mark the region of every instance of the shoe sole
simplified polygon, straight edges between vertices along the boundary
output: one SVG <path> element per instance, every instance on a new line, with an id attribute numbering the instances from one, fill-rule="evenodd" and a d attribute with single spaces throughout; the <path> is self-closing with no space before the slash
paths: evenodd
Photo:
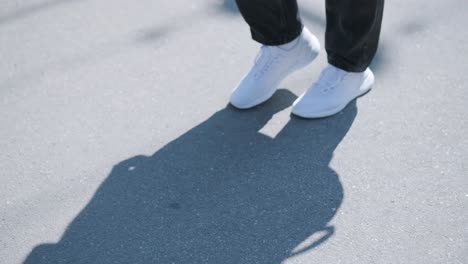
<path id="1" fill-rule="evenodd" d="M 316 119 L 329 117 L 334 115 L 340 112 L 344 109 L 345 109 L 348 104 L 354 100 L 364 95 L 369 92 L 374 84 L 375 80 L 375 78 L 372 72 L 371 72 L 360 87 L 360 93 L 352 99 L 348 101 L 343 104 L 336 107 L 332 109 L 318 113 L 307 114 L 305 115 L 292 112 L 292 114 L 293 114 L 299 117 L 309 119 Z"/>
<path id="2" fill-rule="evenodd" d="M 252 103 L 245 105 L 235 105 L 230 102 L 231 105 L 238 109 L 242 110 L 246 110 L 252 108 L 261 104 L 265 102 L 271 98 L 277 90 L 280 83 L 288 76 L 296 71 L 301 69 L 305 67 L 311 63 L 318 57 L 320 49 L 320 43 L 318 39 L 315 35 L 311 34 L 310 37 L 310 41 L 317 51 L 312 51 L 310 56 L 311 57 L 306 60 L 297 64 L 287 73 L 285 75 L 275 86 L 277 87 L 270 92 L 272 93 L 267 94 L 263 97 L 260 98 L 256 100 Z"/>

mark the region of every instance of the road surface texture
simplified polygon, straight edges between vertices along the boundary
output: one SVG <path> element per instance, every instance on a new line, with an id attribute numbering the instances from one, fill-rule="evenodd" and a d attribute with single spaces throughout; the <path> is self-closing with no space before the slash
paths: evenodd
<path id="1" fill-rule="evenodd" d="M 272 100 L 251 110 L 239 112 L 226 104 L 231 90 L 252 64 L 260 45 L 250 40 L 249 30 L 231 1 L 213 0 L 174 1 L 72 0 L 1 0 L 0 9 L 0 263 L 67 263 L 154 263 L 263 264 L 296 263 L 419 263 L 468 263 L 468 29 L 468 9 L 465 0 L 390 0 L 386 4 L 380 49 L 372 65 L 377 81 L 372 91 L 332 118 L 310 121 L 290 116 L 290 105 L 318 76 L 327 61 L 324 51 L 312 65 L 286 79 Z M 305 0 L 299 2 L 304 23 L 323 41 L 325 26 L 324 1 Z"/>

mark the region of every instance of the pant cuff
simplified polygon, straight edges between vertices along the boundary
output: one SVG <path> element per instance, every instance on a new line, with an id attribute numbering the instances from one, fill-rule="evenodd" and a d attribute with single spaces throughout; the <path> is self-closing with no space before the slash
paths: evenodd
<path id="1" fill-rule="evenodd" d="M 291 32 L 288 32 L 288 34 L 282 35 L 275 38 L 267 38 L 263 35 L 257 32 L 253 31 L 251 31 L 252 39 L 264 45 L 271 46 L 276 46 L 286 44 L 292 41 L 298 37 L 302 32 L 304 26 L 301 23 L 300 26 L 295 30 Z"/>
<path id="2" fill-rule="evenodd" d="M 332 55 L 328 55 L 328 63 L 336 67 L 346 71 L 349 72 L 362 72 L 366 70 L 368 66 L 369 65 L 360 64 L 360 65 L 352 63 L 343 58 L 337 57 Z"/>

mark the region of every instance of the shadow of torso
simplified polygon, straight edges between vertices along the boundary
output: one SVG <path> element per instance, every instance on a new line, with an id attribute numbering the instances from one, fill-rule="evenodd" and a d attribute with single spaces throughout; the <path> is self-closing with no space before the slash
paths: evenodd
<path id="1" fill-rule="evenodd" d="M 292 256 L 311 249 L 332 235 L 334 227 L 327 227 L 343 199 L 343 191 L 337 174 L 328 166 L 334 150 L 349 129 L 356 114 L 356 108 L 353 103 L 342 113 L 332 118 L 312 121 L 293 118 L 274 139 L 257 132 L 275 113 L 289 105 L 294 96 L 281 89 L 270 102 L 247 112 L 241 112 L 227 107 L 167 145 L 151 156 L 137 156 L 117 164 L 89 203 L 72 222 L 59 242 L 52 245 L 39 245 L 32 252 L 24 263 L 217 263 L 279 263 Z M 322 237 L 298 248 L 303 241 L 317 232 L 325 233 Z"/>

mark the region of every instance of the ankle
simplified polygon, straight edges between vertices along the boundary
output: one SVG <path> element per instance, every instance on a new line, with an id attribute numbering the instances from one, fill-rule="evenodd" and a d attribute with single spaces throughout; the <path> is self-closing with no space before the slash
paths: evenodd
<path id="1" fill-rule="evenodd" d="M 302 36 L 300 34 L 298 37 L 291 41 L 287 43 L 280 45 L 276 46 L 279 48 L 283 50 L 289 51 L 293 49 L 298 45 L 300 37 Z"/>

